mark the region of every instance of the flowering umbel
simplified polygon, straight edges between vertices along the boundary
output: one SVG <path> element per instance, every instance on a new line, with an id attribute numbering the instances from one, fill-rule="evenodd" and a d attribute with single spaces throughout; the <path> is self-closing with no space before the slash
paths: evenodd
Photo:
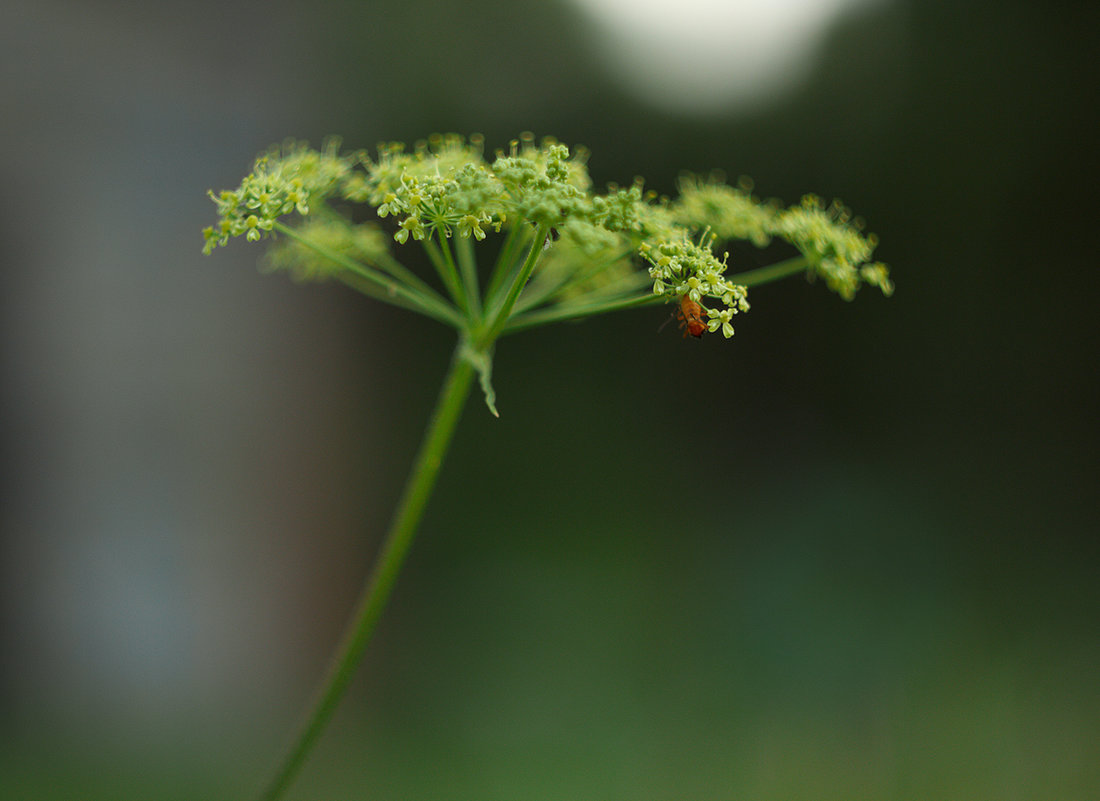
<path id="1" fill-rule="evenodd" d="M 458 343 L 393 520 L 313 708 L 259 801 L 279 801 L 307 758 L 348 687 L 410 547 L 475 377 L 479 379 L 488 409 L 496 415 L 492 373 L 494 346 L 501 336 L 548 323 L 659 303 L 675 304 L 686 336 L 734 335 L 733 316 L 749 311 L 748 287 L 799 273 L 818 278 L 847 300 L 865 283 L 892 293 L 887 267 L 870 259 L 876 243 L 838 202 L 827 206 L 811 195 L 792 207 L 754 197 L 746 180 L 733 187 L 718 177 L 683 177 L 675 199 L 646 191 L 640 179 L 625 188 L 612 185 L 603 194 L 593 190 L 587 169 L 588 152 L 527 134 L 487 159 L 482 138 L 437 134 L 409 149 L 399 143 L 382 144 L 374 153 L 342 153 L 337 139 L 318 150 L 291 141 L 259 157 L 238 188 L 211 195 L 218 209 L 219 223 L 204 230 L 206 254 L 242 235 L 248 241 L 271 239 L 266 265 L 305 280 L 335 278 L 376 299 L 414 311 L 457 329 Z M 764 248 L 776 241 L 788 243 L 798 254 L 778 263 L 728 275 L 731 255 L 720 247 L 731 242 Z M 414 246 L 422 248 L 436 276 L 420 276 L 397 256 Z M 478 252 L 491 254 L 479 264 Z"/>
<path id="2" fill-rule="evenodd" d="M 683 177 L 677 198 L 658 197 L 637 181 L 627 189 L 612 186 L 603 194 L 593 191 L 587 169 L 587 151 L 525 134 L 487 160 L 481 136 L 435 135 L 409 149 L 399 142 L 380 145 L 373 156 L 363 151 L 341 154 L 338 140 L 329 141 L 318 151 L 292 141 L 261 156 L 237 189 L 212 195 L 220 220 L 204 230 L 206 253 L 240 235 L 253 242 L 280 233 L 268 256 L 269 267 L 290 269 L 298 279 L 338 278 L 371 296 L 418 312 L 459 329 L 467 358 L 477 367 L 491 408 L 490 374 L 493 344 L 503 334 L 552 322 L 654 303 L 690 301 L 699 305 L 708 331 L 733 336 L 732 316 L 748 311 L 747 285 L 799 272 L 818 277 L 843 298 L 851 299 L 863 283 L 875 286 L 888 296 L 894 290 L 885 264 L 870 261 L 876 244 L 841 203 L 826 205 L 812 195 L 790 208 L 754 197 L 746 180 L 732 187 L 719 178 Z M 801 255 L 772 267 L 726 276 L 729 254 L 715 247 L 740 240 L 762 248 L 775 240 L 787 242 Z M 419 241 L 438 275 L 434 284 L 403 266 L 393 251 Z M 480 270 L 473 245 L 494 234 L 503 238 L 490 269 Z M 345 212 L 353 203 L 372 207 L 376 220 L 356 223 Z"/>

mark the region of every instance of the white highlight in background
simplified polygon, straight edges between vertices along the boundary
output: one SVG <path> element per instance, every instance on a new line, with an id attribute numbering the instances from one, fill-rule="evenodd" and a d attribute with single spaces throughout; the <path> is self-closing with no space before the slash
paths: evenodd
<path id="1" fill-rule="evenodd" d="M 593 38 L 610 72 L 631 94 L 666 109 L 683 112 L 720 112 L 734 106 L 764 101 L 797 86 L 813 66 L 817 51 L 832 25 L 847 12 L 869 5 L 873 0 L 572 0 L 597 25 L 599 36 Z"/>

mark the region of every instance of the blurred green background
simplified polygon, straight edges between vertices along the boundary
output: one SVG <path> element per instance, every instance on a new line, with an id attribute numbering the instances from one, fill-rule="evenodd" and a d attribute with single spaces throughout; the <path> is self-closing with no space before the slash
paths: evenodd
<path id="1" fill-rule="evenodd" d="M 255 271 L 260 250 L 242 244 L 202 259 L 200 228 L 214 219 L 205 190 L 235 185 L 257 152 L 282 139 L 342 134 L 351 148 L 438 131 L 482 132 L 494 148 L 526 129 L 590 148 L 593 179 L 673 192 L 679 169 L 752 175 L 761 196 L 837 195 L 867 219 L 898 284 L 892 300 L 865 293 L 850 304 L 798 279 L 757 289 L 734 340 L 682 341 L 655 308 L 517 335 L 498 345 L 495 379 L 501 420 L 471 400 L 412 556 L 348 700 L 289 799 L 1090 799 L 1100 796 L 1100 593 L 1097 586 L 1096 273 L 1098 82 L 1090 64 L 1099 13 L 1087 4 L 878 0 L 833 16 L 787 79 L 721 94 L 722 59 L 670 99 L 621 80 L 623 57 L 658 62 L 674 47 L 612 30 L 573 3 L 305 2 L 151 4 L 14 0 L 0 12 L 0 135 L 3 505 L 0 515 L 0 797 L 16 799 L 237 799 L 251 797 L 274 766 L 315 687 L 384 530 L 450 353 L 449 332 L 330 285 L 299 287 Z M 744 49 L 756 29 L 680 3 L 679 15 Z M 730 256 L 744 270 L 787 255 L 744 248 Z"/>

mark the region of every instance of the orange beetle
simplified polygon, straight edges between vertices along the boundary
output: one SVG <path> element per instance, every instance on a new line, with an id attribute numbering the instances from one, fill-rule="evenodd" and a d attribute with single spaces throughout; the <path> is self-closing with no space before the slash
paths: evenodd
<path id="1" fill-rule="evenodd" d="M 684 330 L 684 337 L 688 334 L 699 339 L 708 328 L 704 320 L 704 311 L 702 306 L 686 294 L 681 297 L 678 313 L 680 321 L 680 328 Z"/>

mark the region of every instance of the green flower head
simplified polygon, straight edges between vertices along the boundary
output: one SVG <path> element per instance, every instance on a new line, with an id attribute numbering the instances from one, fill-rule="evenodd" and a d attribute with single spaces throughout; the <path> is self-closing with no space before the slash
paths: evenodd
<path id="1" fill-rule="evenodd" d="M 602 192 L 592 189 L 587 151 L 526 133 L 487 160 L 481 136 L 434 135 L 409 147 L 399 143 L 381 144 L 372 156 L 363 151 L 341 154 L 339 140 L 331 139 L 319 151 L 291 141 L 260 156 L 238 188 L 210 194 L 220 219 L 204 231 L 206 253 L 240 235 L 250 242 L 279 235 L 266 263 L 270 269 L 287 269 L 298 279 L 336 278 L 377 299 L 404 307 L 456 328 L 466 344 L 462 352 L 479 368 L 488 398 L 492 348 L 499 336 L 549 323 L 658 303 L 691 304 L 694 330 L 733 336 L 732 316 L 749 311 L 748 286 L 799 272 L 823 278 L 829 288 L 850 300 L 862 284 L 876 285 L 887 296 L 894 290 L 886 266 L 871 259 L 876 242 L 841 203 L 824 204 L 812 195 L 792 207 L 756 198 L 746 178 L 731 187 L 717 173 L 704 180 L 688 174 L 680 178 L 678 197 L 665 199 L 645 190 L 640 178 L 625 188 L 612 185 Z M 740 241 L 762 248 L 776 241 L 787 242 L 800 255 L 772 267 L 728 273 L 731 259 L 718 245 Z M 404 264 L 398 253 L 419 242 L 436 276 L 423 276 Z M 476 245 L 492 239 L 490 260 L 479 260 Z"/>

